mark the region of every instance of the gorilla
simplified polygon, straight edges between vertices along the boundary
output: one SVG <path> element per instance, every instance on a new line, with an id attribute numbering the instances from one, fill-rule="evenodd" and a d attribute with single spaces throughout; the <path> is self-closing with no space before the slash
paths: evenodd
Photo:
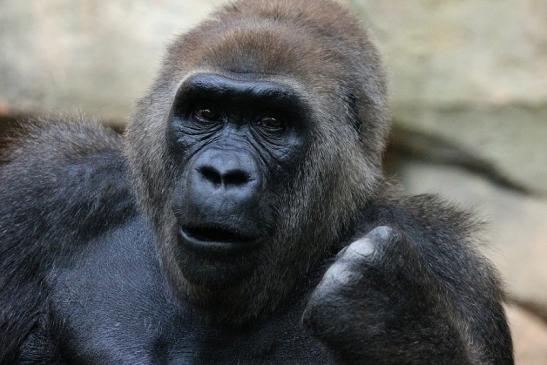
<path id="1" fill-rule="evenodd" d="M 340 4 L 326 0 L 239 0 L 220 9 L 207 20 L 174 41 L 169 48 L 158 78 L 137 105 L 124 137 L 89 121 L 40 120 L 18 135 L 3 156 L 0 171 L 0 363 L 5 364 L 261 364 L 513 364 L 511 339 L 501 303 L 503 295 L 496 272 L 474 247 L 475 220 L 432 195 L 406 196 L 383 177 L 381 160 L 389 127 L 385 78 L 378 52 L 358 23 Z"/>

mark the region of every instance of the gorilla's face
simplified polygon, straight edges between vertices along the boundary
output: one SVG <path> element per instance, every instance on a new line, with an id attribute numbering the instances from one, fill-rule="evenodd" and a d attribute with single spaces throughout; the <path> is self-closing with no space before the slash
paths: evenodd
<path id="1" fill-rule="evenodd" d="M 213 73 L 197 73 L 187 77 L 177 92 L 168 121 L 167 135 L 168 151 L 176 166 L 175 182 L 171 209 L 177 220 L 173 229 L 178 247 L 174 250 L 177 263 L 186 280 L 206 287 L 231 285 L 253 272 L 260 262 L 265 251 L 272 251 L 272 245 L 284 224 L 280 204 L 289 204 L 279 199 L 291 186 L 304 157 L 310 129 L 308 106 L 295 90 L 287 85 L 241 74 L 227 76 Z"/>

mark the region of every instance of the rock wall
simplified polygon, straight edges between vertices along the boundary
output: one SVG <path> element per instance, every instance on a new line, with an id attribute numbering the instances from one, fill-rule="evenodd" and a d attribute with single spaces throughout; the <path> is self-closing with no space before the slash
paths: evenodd
<path id="1" fill-rule="evenodd" d="M 0 2 L 0 48 L 0 109 L 10 113 L 31 111 L 46 112 L 83 113 L 114 121 L 125 121 L 136 98 L 142 95 L 156 73 L 165 48 L 176 35 L 198 22 L 217 4 L 223 1 L 177 0 L 140 1 L 124 0 L 104 2 L 93 0 L 68 0 L 28 1 Z"/>

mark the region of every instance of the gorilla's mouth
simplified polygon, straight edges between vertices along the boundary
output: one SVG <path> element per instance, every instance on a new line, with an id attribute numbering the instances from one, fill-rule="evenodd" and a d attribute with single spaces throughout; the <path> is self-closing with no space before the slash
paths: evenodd
<path id="1" fill-rule="evenodd" d="M 239 243 L 245 243 L 254 241 L 254 238 L 248 235 L 242 234 L 236 231 L 231 230 L 221 227 L 209 226 L 211 227 L 183 227 L 182 229 L 191 237 L 198 240 L 206 242 L 216 242 Z"/>
<path id="2" fill-rule="evenodd" d="M 210 226 L 181 226 L 179 231 L 183 244 L 193 251 L 197 251 L 200 253 L 218 253 L 241 252 L 255 247 L 258 242 L 258 237 L 247 233 L 244 233 L 237 229 L 212 225 Z"/>

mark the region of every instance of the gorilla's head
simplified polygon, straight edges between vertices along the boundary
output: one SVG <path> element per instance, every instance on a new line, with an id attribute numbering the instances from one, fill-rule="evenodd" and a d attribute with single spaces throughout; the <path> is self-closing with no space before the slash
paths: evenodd
<path id="1" fill-rule="evenodd" d="M 381 156 L 387 131 L 384 75 L 377 52 L 355 19 L 337 4 L 325 0 L 271 1 L 241 0 L 222 9 L 196 28 L 178 38 L 170 47 L 159 76 L 147 96 L 141 99 L 127 134 L 127 149 L 141 204 L 155 228 L 157 244 L 163 267 L 177 296 L 188 299 L 224 319 L 241 321 L 271 310 L 294 288 L 300 278 L 323 257 L 331 252 L 342 235 L 346 234 L 357 212 L 377 191 L 381 183 Z"/>

